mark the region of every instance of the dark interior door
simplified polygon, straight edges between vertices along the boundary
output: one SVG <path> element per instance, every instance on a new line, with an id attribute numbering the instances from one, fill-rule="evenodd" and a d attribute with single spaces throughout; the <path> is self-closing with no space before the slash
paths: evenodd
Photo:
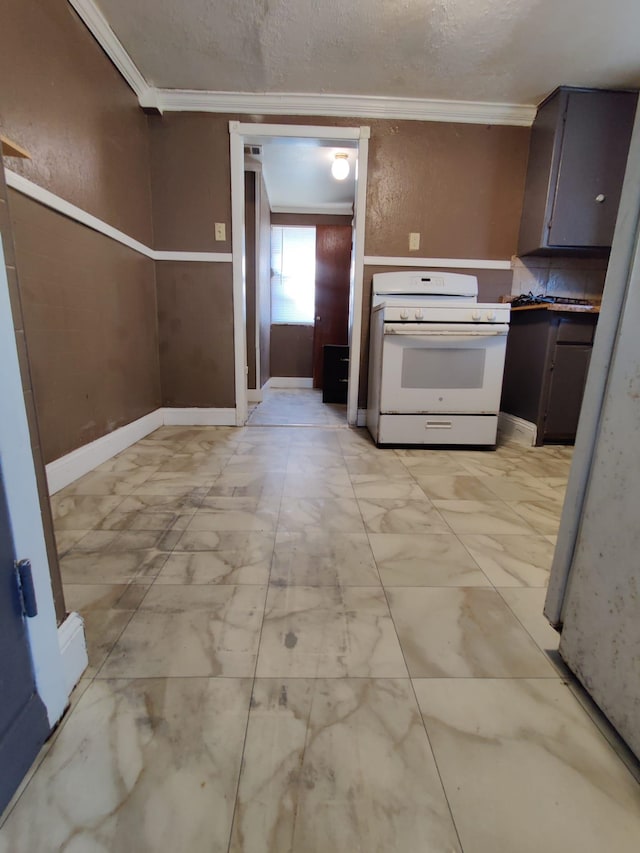
<path id="1" fill-rule="evenodd" d="M 2 473 L 0 468 L 0 812 L 3 810 L 29 768 L 49 733 L 49 727 L 45 708 L 36 691 L 19 590 L 14 566 L 15 554 Z"/>
<path id="2" fill-rule="evenodd" d="M 316 270 L 315 293 L 315 316 L 313 350 L 313 388 L 323 388 L 323 346 L 328 345 L 346 345 L 348 341 L 348 324 L 352 229 L 350 225 L 340 226 L 323 225 L 316 227 Z"/>

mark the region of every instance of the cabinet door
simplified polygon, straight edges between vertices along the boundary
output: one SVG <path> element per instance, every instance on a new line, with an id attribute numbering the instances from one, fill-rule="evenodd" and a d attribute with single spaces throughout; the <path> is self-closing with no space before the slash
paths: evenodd
<path id="1" fill-rule="evenodd" d="M 556 345 L 548 397 L 544 429 L 544 437 L 569 440 L 574 439 L 577 428 L 591 354 L 591 345 L 567 345 Z"/>
<path id="2" fill-rule="evenodd" d="M 548 242 L 549 246 L 562 247 L 607 247 L 611 246 L 635 112 L 637 94 L 627 92 L 576 92 L 569 93 L 556 189 Z"/>

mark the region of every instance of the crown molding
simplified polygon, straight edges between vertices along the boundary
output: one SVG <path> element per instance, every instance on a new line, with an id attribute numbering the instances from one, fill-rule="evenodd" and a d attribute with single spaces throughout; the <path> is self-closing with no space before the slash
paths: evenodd
<path id="1" fill-rule="evenodd" d="M 176 112 L 180 111 L 269 115 L 288 115 L 391 119 L 519 126 L 531 127 L 537 109 L 535 105 L 510 104 L 448 100 L 326 94 L 221 92 L 179 89 L 161 89 L 149 85 L 93 0 L 68 0 L 100 45 L 137 96 L 141 107 Z"/>
<path id="2" fill-rule="evenodd" d="M 535 105 L 505 104 L 497 103 L 369 96 L 284 93 L 238 93 L 172 89 L 156 89 L 157 106 L 160 111 L 181 111 L 275 115 L 294 115 L 372 118 L 524 126 L 531 126 L 537 110 Z"/>
<path id="3" fill-rule="evenodd" d="M 280 205 L 271 205 L 271 213 L 281 214 L 320 215 L 337 215 L 344 216 L 353 214 L 353 203 L 345 202 L 347 203 L 322 203 L 308 206 Z"/>
<path id="4" fill-rule="evenodd" d="M 100 46 L 111 60 L 136 95 L 141 107 L 160 109 L 157 102 L 157 90 L 148 84 L 124 47 L 111 28 L 107 20 L 93 0 L 67 0 L 90 31 Z"/>

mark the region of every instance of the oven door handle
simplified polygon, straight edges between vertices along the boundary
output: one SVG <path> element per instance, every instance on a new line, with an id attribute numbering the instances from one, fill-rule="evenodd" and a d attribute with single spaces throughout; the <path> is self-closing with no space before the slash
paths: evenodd
<path id="1" fill-rule="evenodd" d="M 386 323 L 384 327 L 384 335 L 394 335 L 418 337 L 435 337 L 458 338 L 481 337 L 506 336 L 509 328 L 508 324 L 495 324 L 483 327 L 473 326 L 468 328 L 435 326 L 437 324 L 394 324 Z"/>

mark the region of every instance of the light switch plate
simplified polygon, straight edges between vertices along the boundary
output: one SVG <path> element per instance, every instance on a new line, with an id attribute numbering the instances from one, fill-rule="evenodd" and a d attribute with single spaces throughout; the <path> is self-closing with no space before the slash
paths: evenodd
<path id="1" fill-rule="evenodd" d="M 409 237 L 409 251 L 415 251 L 419 250 L 420 246 L 420 233 L 416 232 L 410 232 Z"/>
<path id="2" fill-rule="evenodd" d="M 226 227 L 225 223 L 221 223 L 215 222 L 215 241 L 226 241 Z"/>

